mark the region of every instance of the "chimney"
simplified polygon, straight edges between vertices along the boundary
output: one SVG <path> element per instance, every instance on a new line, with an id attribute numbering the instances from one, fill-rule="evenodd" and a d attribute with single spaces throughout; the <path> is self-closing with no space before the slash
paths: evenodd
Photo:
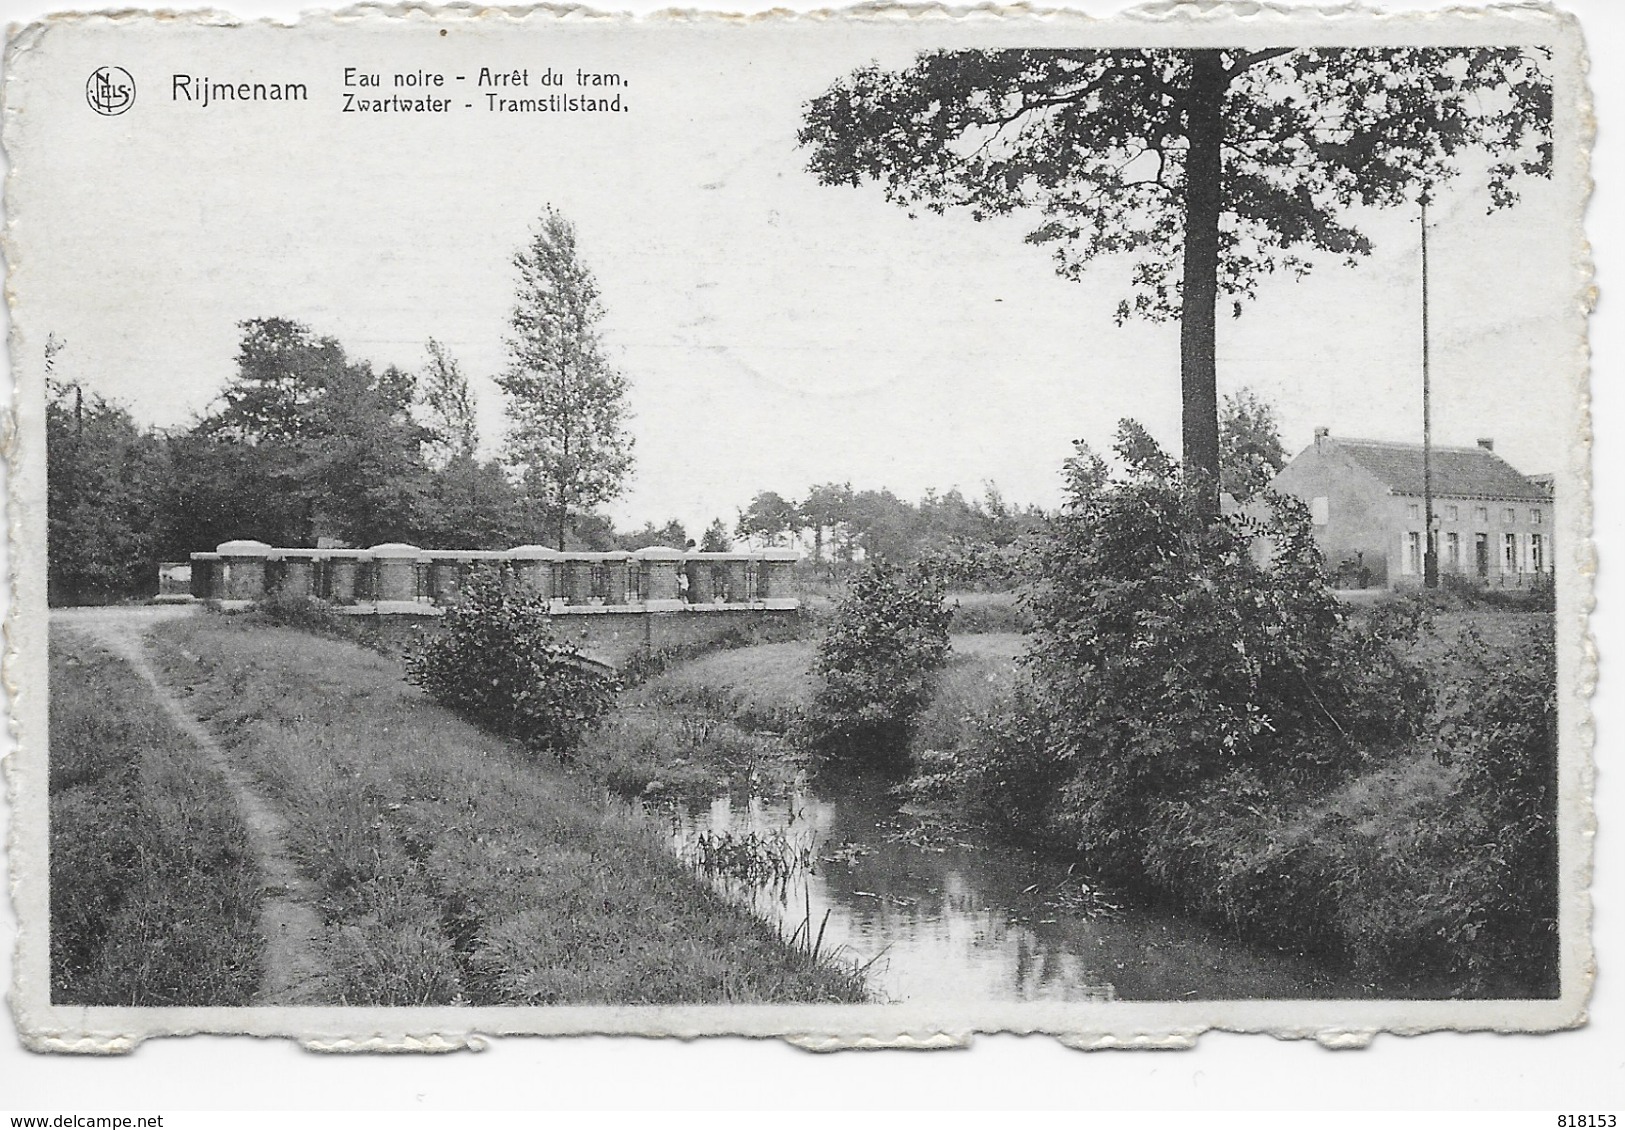
<path id="1" fill-rule="evenodd" d="M 1494 439 L 1489 437 L 1481 437 L 1477 439 L 1477 445 L 1484 450 L 1493 452 L 1494 448 Z"/>
<path id="2" fill-rule="evenodd" d="M 1328 427 L 1321 426 L 1314 429 L 1315 445 L 1317 449 L 1322 446 L 1322 441 L 1328 439 L 1330 433 Z"/>

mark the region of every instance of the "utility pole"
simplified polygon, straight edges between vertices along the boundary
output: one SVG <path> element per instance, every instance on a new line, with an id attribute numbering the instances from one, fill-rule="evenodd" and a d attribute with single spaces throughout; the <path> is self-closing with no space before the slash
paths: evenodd
<path id="1" fill-rule="evenodd" d="M 1438 587 L 1438 568 L 1436 538 L 1434 522 L 1433 484 L 1431 462 L 1431 409 L 1428 286 L 1427 218 L 1428 193 L 1424 190 L 1420 195 L 1421 225 L 1422 335 L 1424 503 L 1424 586 L 1430 590 Z"/>

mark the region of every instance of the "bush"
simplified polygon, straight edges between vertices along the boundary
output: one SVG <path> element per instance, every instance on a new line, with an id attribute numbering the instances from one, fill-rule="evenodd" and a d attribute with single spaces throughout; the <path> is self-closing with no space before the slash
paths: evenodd
<path id="1" fill-rule="evenodd" d="M 1478 874 L 1464 875 L 1453 893 L 1460 904 L 1461 935 L 1476 942 L 1464 972 L 1482 982 L 1510 964 L 1546 978 L 1541 990 L 1556 993 L 1559 882 L 1557 825 L 1558 743 L 1555 640 L 1551 631 L 1531 633 L 1514 652 L 1490 647 L 1471 626 L 1458 643 L 1458 666 L 1441 694 L 1441 721 L 1437 728 L 1439 757 L 1460 774 L 1462 796 L 1454 811 L 1461 831 L 1458 857 Z"/>
<path id="2" fill-rule="evenodd" d="M 1535 576 L 1527 587 L 1507 589 L 1493 588 L 1468 578 L 1453 574 L 1441 574 L 1439 589 L 1434 591 L 1451 607 L 1466 608 L 1482 607 L 1508 610 L 1552 613 L 1555 609 L 1555 574 L 1543 573 Z"/>
<path id="3" fill-rule="evenodd" d="M 1351 619 L 1329 587 L 1304 506 L 1272 495 L 1270 518 L 1207 518 L 1191 504 L 1198 495 L 1139 425 L 1123 422 L 1116 447 L 1128 473 L 1111 481 L 1097 459 L 1071 477 L 1071 498 L 1034 556 L 1039 580 L 1026 599 L 1035 619 L 1028 668 L 1064 783 L 1058 811 L 1066 836 L 1099 867 L 1134 874 L 1142 871 L 1153 807 L 1170 799 L 1198 796 L 1220 776 L 1240 772 L 1273 791 L 1331 787 L 1417 732 L 1427 706 L 1426 683 L 1397 648 L 1417 622 L 1397 615 Z M 1254 560 L 1255 543 L 1270 548 L 1268 565 Z"/>
<path id="4" fill-rule="evenodd" d="M 292 596 L 278 588 L 254 606 L 251 616 L 266 623 L 331 638 L 351 640 L 355 633 L 349 629 L 348 618 L 337 613 L 327 603 L 308 596 Z"/>
<path id="5" fill-rule="evenodd" d="M 494 570 L 474 573 L 464 587 L 462 599 L 446 611 L 440 632 L 425 638 L 417 650 L 406 655 L 407 677 L 441 703 L 491 732 L 521 740 L 532 749 L 566 752 L 573 749 L 610 708 L 619 685 L 614 679 L 589 668 L 582 654 L 554 639 L 546 606 L 536 599 L 510 594 Z"/>
<path id="6" fill-rule="evenodd" d="M 814 668 L 823 681 L 808 712 L 805 733 L 813 749 L 824 756 L 894 764 L 905 759 L 913 722 L 930 697 L 936 672 L 948 661 L 950 612 L 944 606 L 945 587 L 940 576 L 924 566 L 905 568 L 874 561 L 856 575 L 819 645 Z"/>
<path id="7" fill-rule="evenodd" d="M 1045 721 L 1027 688 L 1019 685 L 1012 691 L 999 692 L 986 706 L 960 716 L 958 739 L 953 744 L 929 745 L 916 740 L 915 771 L 903 790 L 912 802 L 983 826 L 1018 841 L 1044 845 L 1058 822 L 1052 808 L 1062 782 L 1063 765 L 1051 756 Z"/>

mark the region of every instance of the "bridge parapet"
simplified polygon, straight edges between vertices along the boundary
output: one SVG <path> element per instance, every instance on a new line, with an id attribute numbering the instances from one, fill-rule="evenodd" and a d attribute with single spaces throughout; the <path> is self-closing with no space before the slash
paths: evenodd
<path id="1" fill-rule="evenodd" d="M 754 610 L 795 610 L 799 605 L 790 572 L 799 555 L 793 549 L 730 553 L 702 553 L 655 547 L 632 552 L 563 552 L 531 544 L 503 551 L 427 550 L 401 543 L 386 543 L 366 549 L 277 548 L 254 540 L 223 542 L 214 552 L 191 554 L 191 595 L 241 609 L 271 597 L 319 599 L 341 611 L 435 615 L 457 600 L 472 569 L 494 566 L 512 589 L 547 601 L 553 614 Z"/>

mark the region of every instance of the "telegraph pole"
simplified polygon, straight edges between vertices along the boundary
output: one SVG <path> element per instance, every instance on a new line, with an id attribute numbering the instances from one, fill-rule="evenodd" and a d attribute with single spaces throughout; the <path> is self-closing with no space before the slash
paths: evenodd
<path id="1" fill-rule="evenodd" d="M 1422 334 L 1423 420 L 1424 506 L 1425 531 L 1424 536 L 1424 587 L 1431 589 L 1438 587 L 1438 568 L 1436 538 L 1434 523 L 1433 485 L 1431 462 L 1431 401 L 1428 294 L 1427 208 L 1430 195 L 1424 190 L 1420 195 L 1421 224 Z"/>

